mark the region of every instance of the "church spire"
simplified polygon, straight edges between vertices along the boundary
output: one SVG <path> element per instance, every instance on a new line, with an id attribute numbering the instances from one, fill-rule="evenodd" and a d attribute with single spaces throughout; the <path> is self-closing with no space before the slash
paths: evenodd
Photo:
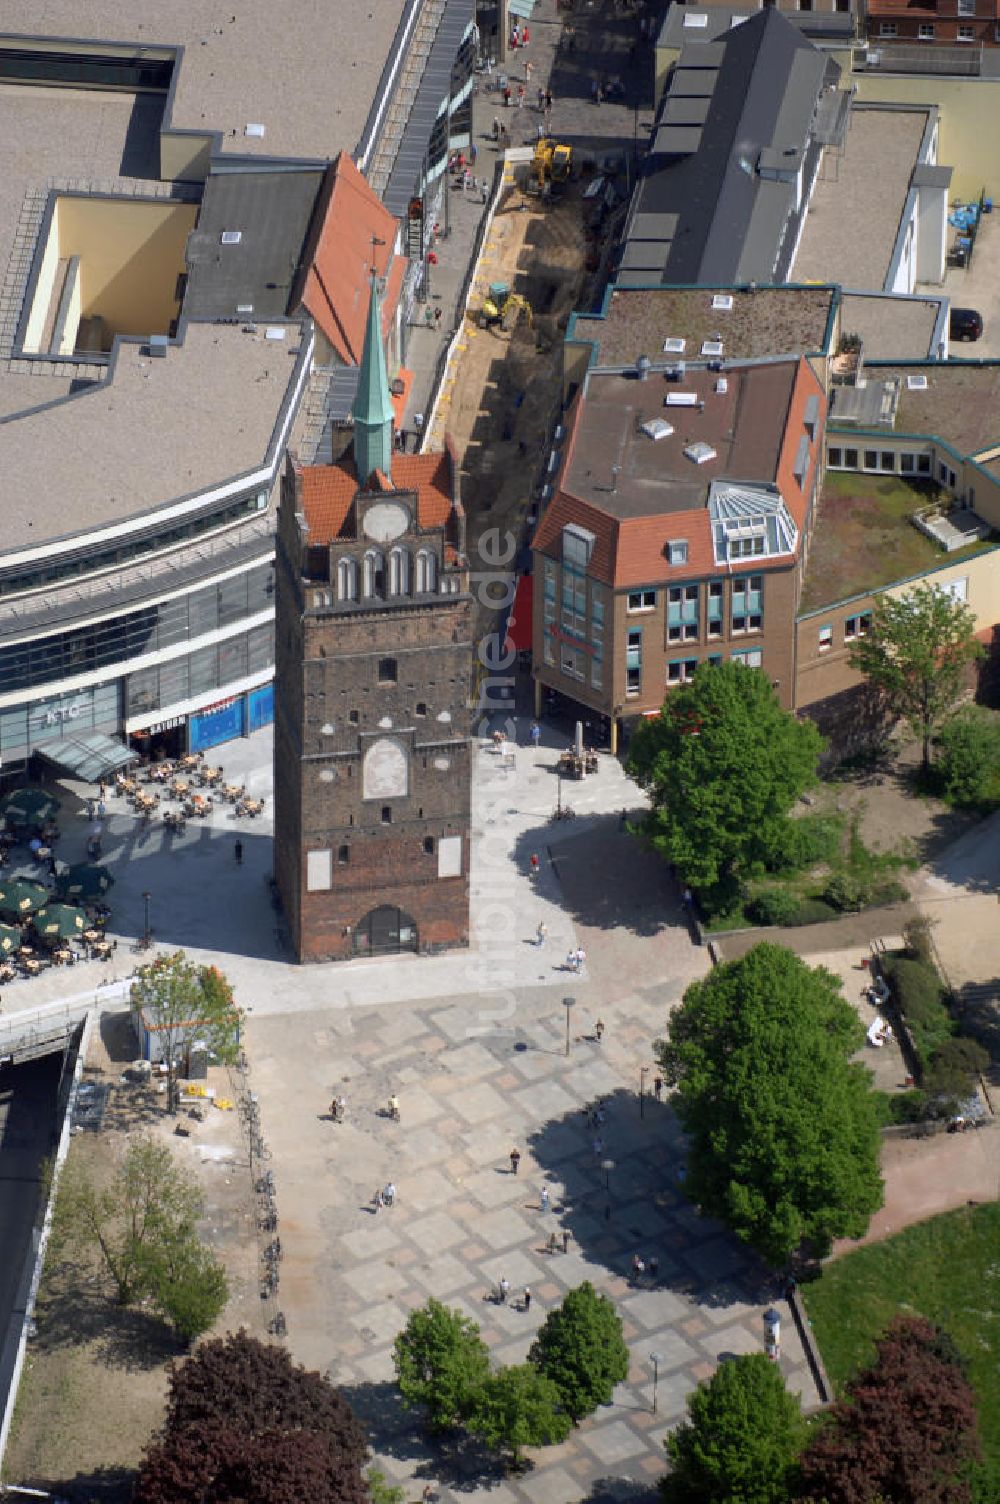
<path id="1" fill-rule="evenodd" d="M 394 410 L 391 401 L 382 334 L 380 299 L 377 272 L 373 266 L 372 271 L 370 301 L 357 391 L 352 409 L 354 424 L 354 452 L 356 467 L 362 486 L 366 485 L 373 472 L 377 470 L 389 477 L 391 473 Z"/>

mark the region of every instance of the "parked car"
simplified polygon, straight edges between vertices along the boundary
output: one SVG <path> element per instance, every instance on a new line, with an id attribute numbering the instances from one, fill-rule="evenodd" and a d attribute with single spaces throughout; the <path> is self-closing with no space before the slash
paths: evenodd
<path id="1" fill-rule="evenodd" d="M 950 311 L 950 336 L 952 340 L 971 341 L 977 340 L 983 335 L 984 326 L 981 314 L 975 309 L 953 307 Z"/>

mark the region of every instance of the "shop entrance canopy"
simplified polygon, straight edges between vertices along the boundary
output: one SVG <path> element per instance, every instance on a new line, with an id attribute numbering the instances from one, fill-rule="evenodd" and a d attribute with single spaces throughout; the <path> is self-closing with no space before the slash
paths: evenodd
<path id="1" fill-rule="evenodd" d="M 91 733 L 86 735 L 62 737 L 32 749 L 63 772 L 87 782 L 95 783 L 110 776 L 136 759 L 138 754 L 122 743 L 102 733 Z"/>

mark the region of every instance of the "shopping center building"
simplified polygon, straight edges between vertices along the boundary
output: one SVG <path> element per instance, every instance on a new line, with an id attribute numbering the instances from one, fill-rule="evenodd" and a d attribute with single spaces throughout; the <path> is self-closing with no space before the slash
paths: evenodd
<path id="1" fill-rule="evenodd" d="M 69 770 L 108 771 L 132 749 L 202 749 L 268 723 L 274 711 L 274 518 L 279 478 L 287 449 L 308 450 L 307 412 L 328 412 L 327 391 L 350 387 L 355 325 L 363 318 L 373 256 L 386 286 L 386 341 L 397 370 L 404 359 L 408 308 L 419 289 L 423 248 L 403 235 L 410 199 L 431 200 L 450 144 L 466 136 L 475 40 L 472 0 L 374 0 L 365 28 L 345 29 L 321 0 L 234 0 L 208 29 L 196 0 L 179 0 L 156 18 L 97 0 L 85 12 L 92 40 L 80 40 L 81 14 L 68 0 L 50 0 L 39 15 L 48 35 L 23 37 L 24 10 L 0 0 L 0 772 L 18 776 L 36 753 Z"/>

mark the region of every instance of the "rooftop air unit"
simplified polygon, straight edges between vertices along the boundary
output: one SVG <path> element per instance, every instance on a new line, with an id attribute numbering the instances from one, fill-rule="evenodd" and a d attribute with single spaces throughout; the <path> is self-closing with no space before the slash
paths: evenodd
<path id="1" fill-rule="evenodd" d="M 636 365 L 636 370 L 637 376 L 640 381 L 644 381 L 648 379 L 651 363 L 648 357 L 644 355 L 640 355 L 637 360 Z"/>

